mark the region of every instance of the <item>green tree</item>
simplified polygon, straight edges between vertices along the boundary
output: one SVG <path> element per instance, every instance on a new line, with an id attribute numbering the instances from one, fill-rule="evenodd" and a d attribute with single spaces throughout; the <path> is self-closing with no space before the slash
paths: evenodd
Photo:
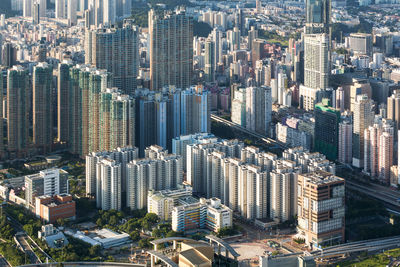
<path id="1" fill-rule="evenodd" d="M 139 232 L 135 230 L 136 231 L 132 231 L 130 234 L 130 236 L 133 241 L 137 241 L 140 240 L 140 234 Z"/>
<path id="2" fill-rule="evenodd" d="M 152 244 L 149 242 L 154 239 L 147 238 L 145 239 L 140 239 L 138 243 L 139 247 L 142 248 L 151 248 Z"/>
<path id="3" fill-rule="evenodd" d="M 91 246 L 89 249 L 89 253 L 91 257 L 92 255 L 92 257 L 101 255 L 101 246 L 99 245 L 94 245 L 96 246 Z"/>
<path id="4" fill-rule="evenodd" d="M 117 217 L 113 215 L 113 216 L 110 217 L 109 224 L 114 226 L 117 225 L 118 221 Z"/>

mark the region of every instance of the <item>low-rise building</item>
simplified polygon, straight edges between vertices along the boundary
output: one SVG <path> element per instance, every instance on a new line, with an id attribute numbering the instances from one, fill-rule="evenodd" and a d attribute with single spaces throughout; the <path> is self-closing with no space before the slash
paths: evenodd
<path id="1" fill-rule="evenodd" d="M 41 231 L 38 231 L 38 238 L 41 239 L 47 243 L 50 248 L 60 248 L 65 246 L 68 245 L 68 240 L 63 233 L 53 226 L 53 224 L 42 225 Z"/>
<path id="2" fill-rule="evenodd" d="M 175 207 L 172 212 L 172 230 L 182 232 L 190 230 L 207 228 L 208 229 L 216 232 L 223 227 L 232 227 L 232 210 L 226 206 L 221 204 L 220 200 L 216 198 L 208 199 L 202 198 L 198 200 L 192 197 L 185 198 L 179 199 L 180 205 Z"/>
<path id="3" fill-rule="evenodd" d="M 147 205 L 147 209 L 149 213 L 153 213 L 159 216 L 162 221 L 167 221 L 171 220 L 172 212 L 173 208 L 178 205 L 178 200 L 183 197 L 187 197 L 192 195 L 192 188 L 189 186 L 184 187 L 186 188 L 172 190 L 150 191 L 148 192 Z"/>
<path id="4" fill-rule="evenodd" d="M 46 195 L 35 198 L 35 212 L 36 216 L 46 221 L 51 223 L 55 222 L 59 219 L 66 219 L 70 218 L 75 219 L 76 213 L 76 206 L 75 201 L 72 200 L 72 196 L 68 194 L 62 194 L 53 196 Z"/>

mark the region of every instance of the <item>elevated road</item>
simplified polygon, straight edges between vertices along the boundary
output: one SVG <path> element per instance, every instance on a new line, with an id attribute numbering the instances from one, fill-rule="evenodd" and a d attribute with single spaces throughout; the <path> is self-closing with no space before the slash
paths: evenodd
<path id="1" fill-rule="evenodd" d="M 381 186 L 372 184 L 367 185 L 363 185 L 352 181 L 348 179 L 346 181 L 346 187 L 353 190 L 363 193 L 371 197 L 383 202 L 385 204 L 386 208 L 390 209 L 396 212 L 400 212 L 400 204 L 398 201 L 399 197 L 400 199 L 400 194 L 386 187 Z"/>
<path id="2" fill-rule="evenodd" d="M 284 144 L 280 142 L 260 134 L 253 131 L 251 131 L 242 126 L 222 118 L 216 115 L 212 114 L 211 115 L 211 119 L 214 121 L 218 122 L 235 129 L 243 133 L 259 139 L 264 142 L 270 145 L 274 145 L 279 147 L 283 149 L 287 149 L 289 147 Z"/>
<path id="3" fill-rule="evenodd" d="M 366 251 L 370 252 L 399 247 L 400 245 L 400 236 L 391 237 L 375 239 L 362 241 L 352 242 L 344 244 L 338 245 L 333 246 L 311 252 L 312 255 L 317 258 L 322 257 L 329 257 L 337 255 L 357 252 Z"/>

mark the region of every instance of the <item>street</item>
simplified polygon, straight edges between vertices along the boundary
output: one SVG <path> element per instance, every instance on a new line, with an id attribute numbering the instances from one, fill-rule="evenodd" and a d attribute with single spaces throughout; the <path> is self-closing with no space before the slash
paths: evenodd
<path id="1" fill-rule="evenodd" d="M 33 263 L 40 263 L 40 260 L 32 249 L 27 240 L 28 239 L 25 233 L 17 233 L 15 236 L 17 240 L 21 245 L 23 250 L 29 258 L 30 262 Z"/>
<path id="2" fill-rule="evenodd" d="M 0 255 L 0 267 L 6 267 L 10 266 L 2 255 Z"/>

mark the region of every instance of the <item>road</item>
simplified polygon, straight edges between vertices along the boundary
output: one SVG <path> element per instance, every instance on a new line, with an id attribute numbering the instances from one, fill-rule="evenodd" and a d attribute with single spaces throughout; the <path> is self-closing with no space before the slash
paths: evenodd
<path id="1" fill-rule="evenodd" d="M 371 252 L 372 251 L 386 250 L 387 249 L 398 247 L 400 246 L 400 236 L 394 236 L 396 237 L 391 237 L 376 239 L 362 241 L 352 242 L 344 244 L 328 247 L 321 250 L 317 250 L 310 253 L 315 257 L 328 257 L 343 254 L 356 252 L 365 251 Z"/>
<path id="2" fill-rule="evenodd" d="M 0 255 L 0 266 L 3 267 L 11 267 L 2 255 Z"/>
<path id="3" fill-rule="evenodd" d="M 389 188 L 382 186 L 374 184 L 369 184 L 368 186 L 361 184 L 355 182 L 347 179 L 346 182 L 346 186 L 350 189 L 363 193 L 371 197 L 381 201 L 385 203 L 386 208 L 387 208 L 400 213 L 400 205 L 397 200 L 400 198 L 400 193 L 394 191 Z"/>
<path id="4" fill-rule="evenodd" d="M 241 132 L 259 139 L 264 142 L 270 145 L 274 145 L 284 149 L 288 148 L 286 145 L 280 142 L 260 134 L 253 131 L 251 131 L 237 124 L 222 118 L 216 115 L 212 114 L 211 115 L 211 119 L 214 121 L 225 124 L 225 125 L 235 129 Z"/>
<path id="5" fill-rule="evenodd" d="M 35 264 L 36 263 L 41 263 L 41 261 L 40 260 L 32 249 L 27 240 L 28 238 L 26 234 L 24 233 L 17 233 L 15 237 L 17 237 L 16 238 L 20 245 L 21 244 L 23 250 L 29 258 L 31 263 Z"/>
<path id="6" fill-rule="evenodd" d="M 16 220 L 11 216 L 5 212 L 6 215 L 9 220 L 9 221 L 12 226 L 17 232 L 16 236 L 15 237 L 22 247 L 22 249 L 30 260 L 31 263 L 41 263 L 40 259 L 38 257 L 32 249 L 28 242 L 28 237 L 26 233 L 23 229 L 23 226 Z"/>

